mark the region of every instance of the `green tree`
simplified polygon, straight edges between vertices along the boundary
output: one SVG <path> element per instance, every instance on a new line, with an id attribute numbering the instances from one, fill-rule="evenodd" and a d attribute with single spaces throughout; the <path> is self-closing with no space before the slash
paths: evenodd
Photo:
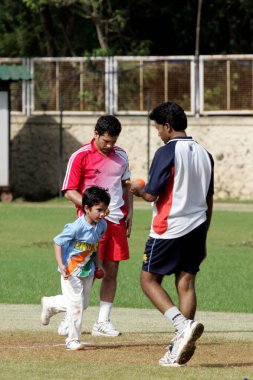
<path id="1" fill-rule="evenodd" d="M 21 0 L 1 0 L 0 5 L 0 55 L 13 57 L 34 56 L 80 56 L 84 54 L 123 55 L 194 55 L 195 49 L 196 27 L 198 0 L 157 0 L 153 3 L 148 0 Z M 203 0 L 200 30 L 199 54 L 245 54 L 253 53 L 253 0 Z"/>
<path id="2" fill-rule="evenodd" d="M 54 24 L 52 14 L 52 10 L 58 10 L 67 9 L 72 19 L 74 15 L 80 19 L 82 18 L 84 25 L 86 20 L 90 20 L 94 26 L 99 48 L 106 51 L 107 50 L 112 49 L 114 41 L 121 38 L 124 30 L 127 19 L 127 14 L 125 10 L 119 8 L 113 9 L 111 1 L 107 0 L 23 0 L 23 2 L 32 12 L 40 15 L 42 24 L 44 28 L 47 45 L 48 54 L 52 56 L 56 49 L 54 38 Z M 69 36 L 64 33 L 65 39 L 69 46 L 70 41 Z M 74 23 L 69 20 L 68 19 L 67 27 Z M 71 28 L 66 28 L 66 32 Z M 85 26 L 81 30 L 85 30 Z"/>
<path id="3" fill-rule="evenodd" d="M 200 50 L 201 54 L 240 54 L 253 53 L 253 41 L 252 37 L 253 33 L 253 0 L 213 0 L 211 1 L 203 1 L 201 36 L 200 45 Z"/>

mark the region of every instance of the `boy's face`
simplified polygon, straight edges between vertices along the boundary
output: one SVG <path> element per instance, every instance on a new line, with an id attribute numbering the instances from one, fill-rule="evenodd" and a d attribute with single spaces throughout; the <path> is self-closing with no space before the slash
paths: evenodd
<path id="1" fill-rule="evenodd" d="M 97 223 L 103 218 L 107 215 L 109 214 L 108 206 L 105 203 L 101 202 L 100 203 L 93 206 L 89 208 L 89 207 L 85 205 L 84 207 L 85 215 L 86 220 L 92 225 L 96 224 Z"/>
<path id="2" fill-rule="evenodd" d="M 95 141 L 95 145 L 98 150 L 103 154 L 107 156 L 110 153 L 114 146 L 118 138 L 118 136 L 113 136 L 109 135 L 106 131 L 103 135 L 99 135 L 97 131 L 95 131 L 94 135 Z"/>

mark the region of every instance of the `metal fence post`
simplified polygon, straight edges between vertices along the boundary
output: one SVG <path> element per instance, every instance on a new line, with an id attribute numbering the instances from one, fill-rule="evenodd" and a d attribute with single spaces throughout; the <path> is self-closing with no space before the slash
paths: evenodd
<path id="1" fill-rule="evenodd" d="M 61 191 L 63 179 L 63 115 L 64 99 L 62 93 L 60 93 L 59 96 L 59 109 L 60 113 L 59 134 L 59 197 L 62 197 L 62 193 Z"/>
<path id="2" fill-rule="evenodd" d="M 150 121 L 149 117 L 151 105 L 151 98 L 149 93 L 146 98 L 147 116 L 147 181 L 149 176 L 150 158 Z"/>

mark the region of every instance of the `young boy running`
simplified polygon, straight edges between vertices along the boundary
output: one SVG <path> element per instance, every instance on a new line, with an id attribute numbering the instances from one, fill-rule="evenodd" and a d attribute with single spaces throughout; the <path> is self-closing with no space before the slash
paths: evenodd
<path id="1" fill-rule="evenodd" d="M 82 209 L 84 214 L 72 223 L 65 225 L 64 230 L 54 238 L 54 248 L 56 260 L 58 264 L 58 269 L 61 274 L 61 281 L 62 295 L 54 297 L 42 297 L 42 306 L 41 321 L 43 325 L 48 325 L 51 317 L 57 313 L 67 309 L 68 327 L 68 336 L 66 340 L 66 350 L 80 350 L 85 347 L 80 341 L 82 323 L 83 311 L 87 308 L 94 276 L 95 266 L 99 267 L 99 260 L 97 255 L 98 243 L 104 234 L 107 228 L 107 222 L 103 219 L 107 212 L 110 201 L 110 195 L 103 188 L 96 186 L 91 186 L 85 190 L 82 199 Z"/>

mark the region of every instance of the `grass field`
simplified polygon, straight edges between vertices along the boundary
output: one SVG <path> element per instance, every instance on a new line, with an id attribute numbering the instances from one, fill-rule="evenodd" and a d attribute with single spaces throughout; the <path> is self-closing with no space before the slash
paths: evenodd
<path id="1" fill-rule="evenodd" d="M 248 342 L 236 344 L 232 341 L 213 341 L 209 339 L 202 339 L 198 346 L 197 351 L 187 367 L 178 368 L 158 367 L 158 360 L 165 352 L 167 342 L 165 338 L 158 334 L 125 334 L 123 339 L 115 341 L 103 339 L 91 339 L 90 335 L 83 334 L 83 338 L 87 343 L 87 347 L 84 351 L 74 352 L 66 352 L 62 343 L 62 339 L 54 334 L 45 333 L 41 334 L 18 332 L 14 335 L 2 334 L 0 342 L 7 339 L 9 347 L 4 350 L 0 348 L 1 356 L 0 369 L 1 373 L 0 378 L 6 380 L 18 379 L 23 380 L 56 380 L 60 379 L 67 380 L 85 379 L 126 380 L 161 380 L 165 379 L 176 380 L 235 380 L 252 379 L 252 360 L 253 342 Z M 239 351 L 243 352 L 243 360 L 239 359 Z M 22 348 L 17 344 L 22 341 Z"/>
<path id="2" fill-rule="evenodd" d="M 119 274 L 118 289 L 113 317 L 124 333 L 120 338 L 95 338 L 89 334 L 97 312 L 99 281 L 95 282 L 92 293 L 91 304 L 97 306 L 88 308 L 86 316 L 93 313 L 89 323 L 85 322 L 85 330 L 81 338 L 87 343 L 87 348 L 81 352 L 66 352 L 64 348 L 64 338 L 57 335 L 57 327 L 61 316 L 55 316 L 48 327 L 40 327 L 39 318 L 40 309 L 39 304 L 41 295 L 57 294 L 61 289 L 52 247 L 52 238 L 61 231 L 64 224 L 75 219 L 75 211 L 67 202 L 59 201 L 36 204 L 16 202 L 9 204 L 0 204 L 0 257 L 1 261 L 0 294 L 0 312 L 2 319 L 0 326 L 0 379 L 7 380 L 91 379 L 122 380 L 158 380 L 168 378 L 172 380 L 241 380 L 246 379 L 253 380 L 253 347 L 251 315 L 238 313 L 253 313 L 252 290 L 253 267 L 252 263 L 253 247 L 253 212 L 214 211 L 213 221 L 208 238 L 208 257 L 203 264 L 197 280 L 198 303 L 201 319 L 206 325 L 205 333 L 198 344 L 196 352 L 186 368 L 164 368 L 158 366 L 158 360 L 164 354 L 172 333 L 163 320 L 162 316 L 157 312 L 142 293 L 139 283 L 139 277 L 144 247 L 148 235 L 151 213 L 150 209 L 135 209 L 133 232 L 130 241 L 131 260 L 121 264 Z M 166 279 L 168 291 L 176 298 L 172 278 Z M 208 313 L 207 311 L 238 312 L 225 317 L 221 313 Z M 207 315 L 211 315 L 215 322 L 213 326 L 208 322 Z M 122 309 L 127 307 L 137 309 Z"/>
<path id="3" fill-rule="evenodd" d="M 75 220 L 75 210 L 65 201 L 57 203 L 48 202 L 42 203 L 22 203 L 0 204 L 0 233 L 1 245 L 0 249 L 1 269 L 0 288 L 1 286 L 0 303 L 39 303 L 41 296 L 57 294 L 60 290 L 60 283 L 52 246 L 52 238 L 61 231 L 65 223 Z M 253 267 L 252 263 L 253 233 L 253 212 L 214 211 L 212 224 L 208 238 L 208 256 L 203 264 L 197 279 L 198 305 L 198 310 L 241 312 L 253 312 L 252 291 Z M 124 307 L 151 308 L 153 307 L 143 294 L 139 284 L 139 277 L 145 243 L 148 235 L 151 215 L 151 209 L 135 209 L 132 236 L 129 242 L 131 255 L 131 259 L 121 264 L 118 279 L 118 288 L 115 306 Z M 91 305 L 97 305 L 99 281 L 96 281 L 91 299 Z M 173 278 L 166 279 L 166 286 L 175 298 Z"/>

